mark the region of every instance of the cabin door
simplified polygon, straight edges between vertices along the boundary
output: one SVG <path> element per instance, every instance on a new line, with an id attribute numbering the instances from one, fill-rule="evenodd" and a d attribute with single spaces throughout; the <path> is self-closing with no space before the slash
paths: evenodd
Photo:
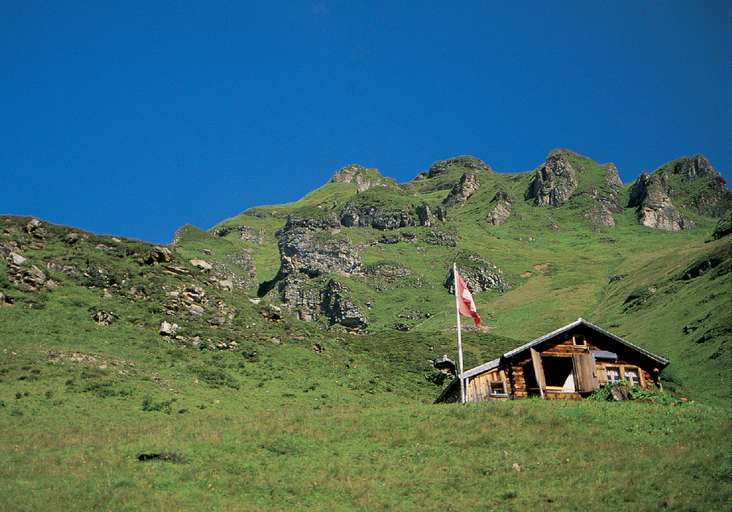
<path id="1" fill-rule="evenodd" d="M 594 392 L 599 386 L 599 381 L 597 377 L 596 367 L 596 363 L 593 355 L 589 353 L 573 354 L 573 361 L 576 390 L 579 392 Z"/>

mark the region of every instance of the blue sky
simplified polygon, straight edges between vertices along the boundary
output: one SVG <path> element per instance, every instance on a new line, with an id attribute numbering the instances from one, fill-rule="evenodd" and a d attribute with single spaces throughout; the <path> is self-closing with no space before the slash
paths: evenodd
<path id="1" fill-rule="evenodd" d="M 336 168 L 351 162 L 377 167 L 385 174 L 405 182 L 437 160 L 460 154 L 476 155 L 501 172 L 536 168 L 553 147 L 568 147 L 602 162 L 615 161 L 625 182 L 678 156 L 703 152 L 729 181 L 731 169 L 732 3 L 711 1 L 601 2 L 372 2 L 323 0 L 314 2 L 0 2 L 0 213 L 35 215 L 54 222 L 158 242 L 169 242 L 175 229 L 186 222 L 206 228 L 253 205 L 292 201 L 325 182 Z"/>

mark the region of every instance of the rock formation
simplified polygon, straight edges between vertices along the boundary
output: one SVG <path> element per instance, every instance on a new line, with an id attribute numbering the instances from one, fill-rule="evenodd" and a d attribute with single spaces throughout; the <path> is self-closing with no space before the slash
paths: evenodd
<path id="1" fill-rule="evenodd" d="M 350 164 L 338 170 L 330 180 L 331 183 L 341 182 L 342 183 L 352 183 L 356 185 L 358 192 L 363 192 L 377 186 L 385 186 L 394 185 L 393 180 L 381 176 L 377 169 L 369 169 L 357 164 Z"/>
<path id="2" fill-rule="evenodd" d="M 503 224 L 508 218 L 511 212 L 512 201 L 505 191 L 498 190 L 491 200 L 491 205 L 493 205 L 487 217 L 487 220 L 491 225 L 496 226 Z"/>
<path id="3" fill-rule="evenodd" d="M 605 175 L 600 186 L 593 186 L 590 190 L 590 196 L 592 200 L 592 205 L 589 211 L 585 213 L 585 218 L 587 218 L 594 227 L 611 227 L 615 226 L 615 222 L 613 214 L 622 212 L 622 207 L 620 207 L 618 196 L 623 185 L 616 167 L 614 164 L 607 164 L 605 171 Z"/>
<path id="4" fill-rule="evenodd" d="M 347 289 L 328 275 L 333 274 L 350 275 L 361 272 L 362 264 L 357 251 L 346 238 L 339 234 L 340 222 L 333 216 L 321 219 L 297 218 L 289 216 L 284 228 L 278 232 L 278 245 L 280 253 L 280 268 L 274 284 L 282 300 L 302 320 L 310 322 L 324 316 L 330 324 L 339 324 L 350 329 L 362 329 L 368 324 L 366 318 L 346 296 Z"/>
<path id="5" fill-rule="evenodd" d="M 344 227 L 370 227 L 381 230 L 394 229 L 405 227 L 415 226 L 416 224 L 414 217 L 411 212 L 407 211 L 382 208 L 371 205 L 362 205 L 351 202 L 341 211 L 340 222 Z"/>
<path id="6" fill-rule="evenodd" d="M 536 205 L 557 207 L 565 203 L 572 195 L 577 188 L 578 182 L 577 170 L 571 164 L 563 151 L 553 151 L 547 158 L 543 165 L 537 170 L 526 193 L 527 200 L 533 198 Z"/>
<path id="7" fill-rule="evenodd" d="M 460 178 L 459 182 L 454 185 L 447 196 L 443 201 L 443 204 L 448 207 L 456 206 L 465 202 L 478 190 L 480 185 L 475 173 L 464 173 Z"/>
<path id="8" fill-rule="evenodd" d="M 290 216 L 284 228 L 278 232 L 278 245 L 280 253 L 280 274 L 283 275 L 302 273 L 312 278 L 327 273 L 351 274 L 360 271 L 361 263 L 356 248 L 351 245 L 348 239 L 339 234 L 339 223 L 335 217 L 329 217 L 322 219 L 312 219 L 308 218 L 300 219 Z"/>
<path id="9" fill-rule="evenodd" d="M 636 207 L 636 215 L 639 223 L 645 226 L 666 231 L 677 231 L 692 228 L 694 224 L 689 220 L 684 218 L 673 204 L 668 193 L 667 177 L 663 174 L 657 173 L 650 174 L 642 173 L 631 189 L 628 207 Z"/>
<path id="10" fill-rule="evenodd" d="M 701 215 L 717 217 L 722 216 L 728 209 L 732 208 L 732 192 L 727 186 L 725 180 L 703 155 L 696 155 L 692 157 L 685 157 L 675 161 L 667 168 L 659 171 L 669 177 L 667 183 L 673 181 L 675 177 L 680 179 L 681 183 L 680 190 L 676 190 L 673 185 L 669 187 L 668 192 L 671 197 L 675 199 L 685 195 L 689 196 L 679 206 L 688 208 Z M 695 187 L 688 187 L 683 184 L 695 182 Z M 691 193 L 686 192 L 691 188 Z M 701 186 L 696 184 L 702 182 Z"/>

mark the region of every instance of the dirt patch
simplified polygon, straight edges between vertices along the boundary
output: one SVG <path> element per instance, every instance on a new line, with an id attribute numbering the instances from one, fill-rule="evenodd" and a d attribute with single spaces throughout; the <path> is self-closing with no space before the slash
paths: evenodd
<path id="1" fill-rule="evenodd" d="M 549 264 L 547 263 L 543 263 L 541 264 L 534 264 L 532 268 L 536 271 L 543 274 L 547 273 L 549 270 Z"/>
<path id="2" fill-rule="evenodd" d="M 520 276 L 521 277 L 525 279 L 530 278 L 533 274 L 532 272 L 528 271 L 521 273 Z"/>

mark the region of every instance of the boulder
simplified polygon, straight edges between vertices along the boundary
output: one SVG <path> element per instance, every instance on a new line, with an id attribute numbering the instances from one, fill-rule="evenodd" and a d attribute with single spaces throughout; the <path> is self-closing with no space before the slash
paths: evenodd
<path id="1" fill-rule="evenodd" d="M 179 329 L 178 325 L 174 323 L 170 323 L 166 321 L 163 321 L 160 326 L 159 330 L 159 334 L 162 336 L 172 337 L 176 335 Z"/>
<path id="2" fill-rule="evenodd" d="M 458 183 L 455 184 L 443 201 L 443 204 L 448 207 L 459 205 L 468 200 L 479 188 L 479 182 L 475 173 L 464 173 L 461 177 Z"/>
<path id="3" fill-rule="evenodd" d="M 191 265 L 205 272 L 211 271 L 214 268 L 211 264 L 204 260 L 198 259 L 193 259 L 191 260 L 190 261 Z"/>
<path id="4" fill-rule="evenodd" d="M 173 259 L 173 254 L 171 250 L 165 247 L 157 246 L 153 246 L 150 251 L 144 258 L 144 263 L 153 265 L 161 263 L 170 263 Z"/>
<path id="5" fill-rule="evenodd" d="M 25 226 L 25 231 L 30 235 L 36 238 L 41 239 L 45 237 L 47 233 L 41 221 L 33 217 Z"/>
<path id="6" fill-rule="evenodd" d="M 107 326 L 111 324 L 118 319 L 117 315 L 110 311 L 98 310 L 94 310 L 91 315 L 93 320 L 98 324 L 103 326 Z"/>
<path id="7" fill-rule="evenodd" d="M 27 259 L 21 255 L 17 253 L 13 252 L 11 252 L 8 257 L 11 263 L 15 265 L 20 266 L 26 263 Z"/>
<path id="8" fill-rule="evenodd" d="M 74 232 L 72 232 L 67 234 L 64 238 L 64 242 L 68 245 L 73 245 L 77 243 L 81 238 L 81 234 Z"/>

